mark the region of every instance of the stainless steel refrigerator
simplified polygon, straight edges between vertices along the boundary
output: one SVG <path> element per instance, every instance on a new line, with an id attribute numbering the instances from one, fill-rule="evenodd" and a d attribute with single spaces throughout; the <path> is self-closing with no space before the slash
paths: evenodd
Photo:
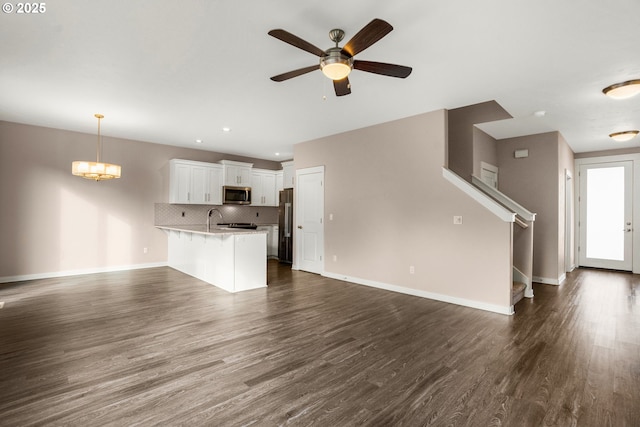
<path id="1" fill-rule="evenodd" d="M 280 262 L 292 263 L 293 259 L 293 189 L 285 189 L 279 192 L 279 242 L 278 255 Z"/>

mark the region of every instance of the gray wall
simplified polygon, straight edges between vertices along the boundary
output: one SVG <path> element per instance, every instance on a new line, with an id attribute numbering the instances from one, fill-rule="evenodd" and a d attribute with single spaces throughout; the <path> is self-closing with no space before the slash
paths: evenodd
<path id="1" fill-rule="evenodd" d="M 393 285 L 415 290 L 502 306 L 510 306 L 511 269 L 510 246 L 511 223 L 503 222 L 443 178 L 442 169 L 445 162 L 446 130 L 446 111 L 438 111 L 299 144 L 294 147 L 295 169 L 325 165 L 325 271 L 334 275 Z M 463 225 L 453 225 L 453 215 L 463 215 Z M 415 265 L 415 274 L 409 274 L 409 265 Z M 329 220 L 329 213 L 333 214 L 334 220 Z"/>
<path id="2" fill-rule="evenodd" d="M 511 115 L 505 110 L 495 101 L 486 102 L 454 109 L 448 111 L 448 168 L 467 181 L 471 181 L 471 176 L 474 170 L 474 125 L 476 124 L 511 118 Z"/>
<path id="3" fill-rule="evenodd" d="M 533 273 L 536 280 L 557 281 L 564 275 L 565 204 L 564 199 L 564 172 L 566 168 L 573 173 L 573 153 L 562 136 L 557 132 L 547 133 L 499 140 L 497 144 L 499 173 L 499 189 L 531 211 L 537 213 L 534 229 L 534 254 Z M 526 158 L 514 159 L 514 151 L 519 149 L 528 149 L 530 155 Z"/>
<path id="4" fill-rule="evenodd" d="M 478 128 L 474 127 L 473 130 L 473 174 L 480 179 L 481 175 L 481 162 L 485 162 L 494 166 L 498 167 L 498 159 L 496 143 L 495 139 Z"/>

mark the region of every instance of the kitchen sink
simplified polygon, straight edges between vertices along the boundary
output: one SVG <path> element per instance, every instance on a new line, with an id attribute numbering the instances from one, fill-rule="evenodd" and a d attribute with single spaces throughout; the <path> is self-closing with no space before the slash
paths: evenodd
<path id="1" fill-rule="evenodd" d="M 257 229 L 257 225 L 253 223 L 218 223 L 217 226 L 221 228 L 246 229 Z"/>

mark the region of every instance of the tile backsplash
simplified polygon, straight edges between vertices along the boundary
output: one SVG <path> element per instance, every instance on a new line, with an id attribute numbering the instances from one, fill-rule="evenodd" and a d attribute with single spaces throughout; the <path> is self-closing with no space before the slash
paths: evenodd
<path id="1" fill-rule="evenodd" d="M 223 217 L 223 221 L 219 221 L 219 217 L 215 212 L 211 214 L 213 223 L 224 222 L 244 222 L 260 224 L 278 224 L 278 207 L 261 207 L 226 205 L 219 206 L 199 205 L 186 205 L 162 203 L 155 203 L 155 225 L 189 225 L 206 224 L 206 216 L 209 209 L 214 208 L 218 209 Z"/>

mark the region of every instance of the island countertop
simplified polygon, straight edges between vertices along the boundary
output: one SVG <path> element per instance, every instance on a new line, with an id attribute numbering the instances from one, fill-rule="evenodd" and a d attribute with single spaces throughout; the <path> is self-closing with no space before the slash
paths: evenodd
<path id="1" fill-rule="evenodd" d="M 207 228 L 206 224 L 196 224 L 194 225 L 155 225 L 156 228 L 168 230 L 180 231 L 200 234 L 215 235 L 219 235 L 230 234 L 234 235 L 243 234 L 265 234 L 268 232 L 264 230 L 244 229 L 240 228 L 216 227 Z"/>

